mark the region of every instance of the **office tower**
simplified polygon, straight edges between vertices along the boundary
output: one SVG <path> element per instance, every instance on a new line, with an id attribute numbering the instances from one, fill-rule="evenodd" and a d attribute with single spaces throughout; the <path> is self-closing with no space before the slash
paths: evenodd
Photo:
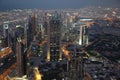
<path id="1" fill-rule="evenodd" d="M 28 23 L 27 36 L 27 46 L 30 46 L 31 41 L 33 40 L 32 31 L 32 19 L 30 15 L 29 16 Z"/>
<path id="2" fill-rule="evenodd" d="M 48 34 L 48 46 L 47 57 L 47 61 L 57 61 L 62 60 L 61 48 L 60 50 L 61 46 L 61 28 L 62 24 L 60 18 L 60 16 L 56 11 L 52 16 L 49 22 L 47 34 Z"/>
<path id="3" fill-rule="evenodd" d="M 30 15 L 28 20 L 28 24 L 27 35 L 27 46 L 31 46 L 30 45 L 34 38 L 34 36 L 36 33 L 36 19 L 35 15 L 30 16 L 32 15 Z"/>
<path id="4" fill-rule="evenodd" d="M 22 62 L 22 58 L 21 45 L 21 41 L 22 43 L 21 38 L 17 38 L 18 40 L 16 44 L 16 52 L 17 62 L 17 66 L 18 76 L 21 77 L 23 76 L 23 69 L 22 66 L 23 68 Z"/>
<path id="5" fill-rule="evenodd" d="M 17 63 L 17 67 L 18 75 L 17 73 L 18 77 L 23 77 L 21 76 L 26 75 L 26 52 L 24 52 L 24 44 L 23 46 L 22 41 L 20 37 L 17 38 L 16 47 L 16 51 Z"/>
<path id="6" fill-rule="evenodd" d="M 80 32 L 79 45 L 83 45 L 84 46 L 88 44 L 88 30 L 87 26 L 80 26 Z"/>
<path id="7" fill-rule="evenodd" d="M 83 28 L 83 45 L 88 45 L 88 28 L 89 27 L 85 26 Z"/>
<path id="8" fill-rule="evenodd" d="M 36 38 L 40 43 L 44 37 L 45 33 L 44 35 L 45 32 L 43 31 L 45 31 L 42 24 L 39 24 L 36 28 L 37 29 L 36 32 L 37 30 L 36 36 Z"/>
<path id="9" fill-rule="evenodd" d="M 33 37 L 36 33 L 36 17 L 34 13 L 32 16 L 32 27 Z"/>
<path id="10" fill-rule="evenodd" d="M 4 22 L 3 29 L 3 33 L 5 40 L 5 44 L 4 42 L 5 46 L 6 47 L 10 47 L 10 42 L 9 29 L 9 23 L 8 22 Z"/>
<path id="11" fill-rule="evenodd" d="M 26 67 L 25 69 L 26 63 L 26 59 L 25 46 L 23 43 L 24 35 L 24 28 L 22 28 L 19 24 L 18 26 L 17 24 L 15 33 L 16 43 L 16 51 L 17 63 L 18 77 L 21 77 L 26 74 Z"/>
<path id="12" fill-rule="evenodd" d="M 27 24 L 25 24 L 24 31 L 24 42 L 25 48 L 29 47 L 27 45 Z"/>

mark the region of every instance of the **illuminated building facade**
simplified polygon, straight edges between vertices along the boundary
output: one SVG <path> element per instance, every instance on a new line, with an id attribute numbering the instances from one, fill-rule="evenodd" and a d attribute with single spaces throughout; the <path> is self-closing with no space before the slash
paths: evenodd
<path id="1" fill-rule="evenodd" d="M 84 26 L 83 29 L 83 45 L 88 45 L 88 30 L 87 26 Z"/>
<path id="2" fill-rule="evenodd" d="M 79 45 L 83 45 L 84 46 L 88 44 L 88 30 L 87 26 L 80 26 L 80 32 Z"/>
<path id="3" fill-rule="evenodd" d="M 48 31 L 47 30 L 48 34 L 48 46 L 47 57 L 47 61 L 57 61 L 62 60 L 61 48 L 60 50 L 61 46 L 61 28 L 62 24 L 60 19 L 60 15 L 56 12 L 55 13 L 51 18 L 49 22 Z"/>

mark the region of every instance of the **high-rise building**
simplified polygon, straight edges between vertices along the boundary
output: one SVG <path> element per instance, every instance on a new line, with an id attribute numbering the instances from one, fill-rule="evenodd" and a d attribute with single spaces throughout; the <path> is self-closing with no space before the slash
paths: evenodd
<path id="1" fill-rule="evenodd" d="M 16 38 L 18 39 L 18 42 L 16 44 L 16 49 L 18 50 L 16 50 L 17 64 L 18 77 L 20 77 L 24 75 L 26 75 L 26 52 L 23 51 L 25 51 L 24 48 L 24 44 L 23 46 L 22 42 L 20 38 Z"/>
<path id="2" fill-rule="evenodd" d="M 31 16 L 30 14 L 28 22 L 27 37 L 27 46 L 29 46 L 33 40 L 34 38 L 35 33 L 36 35 L 36 19 L 35 15 L 33 15 Z"/>
<path id="3" fill-rule="evenodd" d="M 83 45 L 84 46 L 88 44 L 88 31 L 87 26 L 80 26 L 80 32 L 79 45 Z"/>
<path id="4" fill-rule="evenodd" d="M 84 34 L 84 40 L 83 38 L 84 42 L 83 41 L 84 45 L 88 45 L 89 41 L 88 36 L 88 27 L 86 26 L 84 26 L 84 31 L 83 36 Z"/>
<path id="5" fill-rule="evenodd" d="M 36 29 L 37 29 L 36 38 L 40 43 L 44 37 L 45 33 L 45 31 L 42 24 L 39 24 Z"/>
<path id="6" fill-rule="evenodd" d="M 17 68 L 18 74 L 16 74 L 20 77 L 23 76 L 23 70 L 22 57 L 21 44 L 22 40 L 21 42 L 21 38 L 17 38 L 18 40 L 18 42 L 16 44 L 16 50 L 17 62 Z"/>
<path id="7" fill-rule="evenodd" d="M 15 41 L 16 45 L 16 51 L 17 63 L 18 77 L 20 77 L 26 74 L 26 52 L 25 47 L 26 47 L 24 43 L 23 44 L 24 34 L 24 28 L 22 28 L 19 24 L 18 26 L 17 24 L 15 33 L 16 43 Z"/>
<path id="8" fill-rule="evenodd" d="M 9 29 L 9 23 L 8 22 L 4 22 L 3 28 L 3 32 L 5 40 L 5 47 L 10 47 L 10 42 Z"/>
<path id="9" fill-rule="evenodd" d="M 60 16 L 56 11 L 51 18 L 49 22 L 47 34 L 48 34 L 48 46 L 47 57 L 47 61 L 57 61 L 62 60 L 61 47 L 61 28 L 62 24 L 61 21 Z"/>
<path id="10" fill-rule="evenodd" d="M 80 36 L 79 41 L 79 45 L 82 45 L 83 43 L 83 26 L 80 26 Z"/>

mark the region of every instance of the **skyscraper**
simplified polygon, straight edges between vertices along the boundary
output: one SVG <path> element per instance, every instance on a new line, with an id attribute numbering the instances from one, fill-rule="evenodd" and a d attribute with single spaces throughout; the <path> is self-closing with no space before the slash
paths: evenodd
<path id="1" fill-rule="evenodd" d="M 16 50 L 17 64 L 18 76 L 21 77 L 26 74 L 26 55 L 25 44 L 23 43 L 24 35 L 24 28 L 19 25 L 16 25 L 16 30 L 15 34 L 16 42 Z"/>
<path id="2" fill-rule="evenodd" d="M 52 16 L 49 22 L 47 34 L 48 34 L 48 46 L 47 57 L 47 61 L 58 61 L 62 59 L 61 48 L 60 50 L 61 46 L 61 28 L 62 24 L 60 18 L 60 16 L 56 11 Z"/>
<path id="3" fill-rule="evenodd" d="M 17 65 L 18 77 L 23 77 L 21 76 L 26 75 L 26 51 L 24 49 L 24 45 L 23 45 L 21 37 L 19 37 L 17 38 L 16 47 L 16 53 L 17 61 Z M 24 51 L 25 51 L 25 52 L 24 53 Z"/>
<path id="4" fill-rule="evenodd" d="M 80 32 L 79 45 L 83 45 L 84 46 L 88 44 L 88 30 L 87 26 L 80 26 Z"/>
<path id="5" fill-rule="evenodd" d="M 9 29 L 9 22 L 4 22 L 3 28 L 3 32 L 5 40 L 5 47 L 10 47 L 10 42 Z"/>
<path id="6" fill-rule="evenodd" d="M 18 42 L 16 44 L 17 48 L 16 46 L 16 52 L 17 60 L 17 64 L 18 76 L 21 77 L 23 76 L 23 67 L 22 69 L 23 65 L 22 62 L 22 58 L 21 45 L 21 41 L 22 43 L 21 38 L 17 38 L 18 40 Z"/>
<path id="7" fill-rule="evenodd" d="M 33 15 L 31 16 L 30 14 L 28 22 L 27 37 L 27 46 L 29 46 L 33 40 L 34 38 L 35 33 L 36 35 L 36 19 L 35 15 Z"/>

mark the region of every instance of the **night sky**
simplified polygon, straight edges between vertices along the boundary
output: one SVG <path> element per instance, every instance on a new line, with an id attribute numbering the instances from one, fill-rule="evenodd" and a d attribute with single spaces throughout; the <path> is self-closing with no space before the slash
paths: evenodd
<path id="1" fill-rule="evenodd" d="M 48 9 L 57 9 L 72 8 L 78 8 L 90 6 L 97 6 L 112 7 L 120 7 L 120 0 L 0 0 L 0 10 L 4 10 L 15 9 L 20 9 L 18 8 L 22 9 L 31 8 Z"/>

